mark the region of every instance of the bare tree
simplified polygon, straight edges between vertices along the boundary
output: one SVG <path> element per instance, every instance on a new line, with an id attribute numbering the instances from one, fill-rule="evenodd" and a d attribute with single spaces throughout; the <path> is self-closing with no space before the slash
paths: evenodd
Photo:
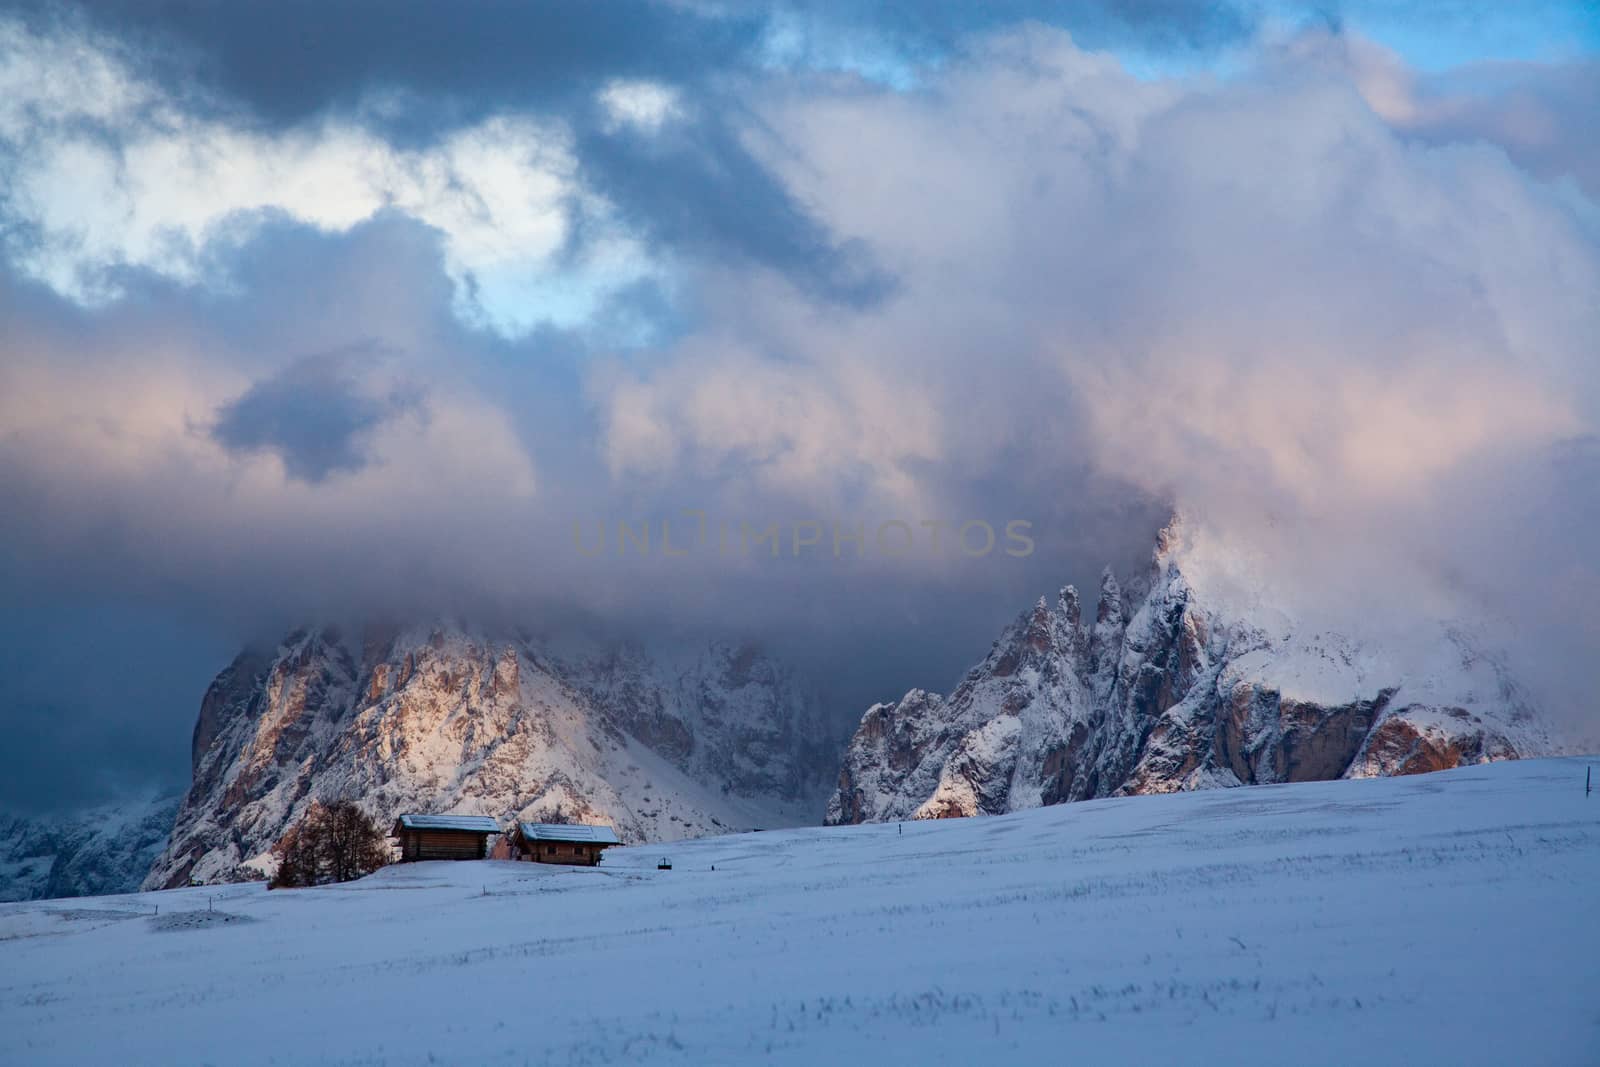
<path id="1" fill-rule="evenodd" d="M 342 800 L 325 805 L 314 802 L 300 822 L 289 830 L 274 848 L 279 860 L 278 872 L 271 883 L 273 887 L 291 887 L 351 881 L 389 863 L 389 849 L 381 828 L 354 801 Z"/>
<path id="2" fill-rule="evenodd" d="M 389 860 L 388 844 L 382 830 L 361 807 L 352 801 L 336 801 L 323 809 L 322 828 L 324 862 L 333 881 L 342 882 L 357 879 L 387 864 Z"/>
<path id="3" fill-rule="evenodd" d="M 278 869 L 269 884 L 270 888 L 291 888 L 317 884 L 319 864 L 312 833 L 308 832 L 314 808 L 300 823 L 290 828 L 273 848 L 278 860 Z"/>

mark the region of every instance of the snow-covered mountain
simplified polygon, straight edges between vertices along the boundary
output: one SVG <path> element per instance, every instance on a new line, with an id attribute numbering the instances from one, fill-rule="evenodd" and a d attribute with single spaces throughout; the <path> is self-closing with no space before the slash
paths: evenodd
<path id="1" fill-rule="evenodd" d="M 58 815 L 37 817 L 0 813 L 0 901 L 11 901 L 135 892 L 153 862 L 165 848 L 179 803 L 179 796 L 148 796 L 122 803 Z"/>
<path id="2" fill-rule="evenodd" d="M 406 629 L 368 628 L 354 645 L 332 627 L 297 632 L 271 651 L 247 650 L 219 675 L 204 698 L 193 738 L 194 777 L 166 850 L 149 872 L 146 888 L 260 876 L 274 843 L 314 799 L 356 798 L 383 821 L 404 810 L 485 814 L 499 818 L 548 816 L 558 808 L 572 819 L 613 823 L 626 843 L 672 840 L 726 830 L 813 822 L 819 818 L 838 752 L 809 698 L 786 671 L 753 647 L 718 644 L 660 654 L 633 647 L 560 646 L 524 635 L 504 638 L 444 624 Z"/>
<path id="3" fill-rule="evenodd" d="M 1515 681 L 1459 625 L 1421 622 L 1400 641 L 1371 643 L 1341 632 L 1307 629 L 1257 595 L 1241 597 L 1215 579 L 1213 562 L 1180 520 L 1162 532 L 1150 570 L 1125 590 L 1105 571 L 1092 617 L 1084 619 L 1078 593 L 1071 585 L 1019 617 L 948 697 L 918 689 L 867 710 L 849 746 L 827 817 L 830 824 L 994 814 L 1080 799 L 1232 785 L 1405 774 L 1550 752 L 1554 747 Z"/>

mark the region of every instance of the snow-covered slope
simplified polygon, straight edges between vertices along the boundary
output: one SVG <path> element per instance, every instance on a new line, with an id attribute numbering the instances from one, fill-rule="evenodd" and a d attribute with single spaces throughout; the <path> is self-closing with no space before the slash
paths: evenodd
<path id="1" fill-rule="evenodd" d="M 270 653 L 247 651 L 217 678 L 204 700 L 194 736 L 194 778 L 167 849 L 144 883 L 151 888 L 253 877 L 270 865 L 270 848 L 313 799 L 356 798 L 384 822 L 403 810 L 483 814 L 503 819 L 544 817 L 559 807 L 569 818 L 612 823 L 626 842 L 665 841 L 728 829 L 798 824 L 818 819 L 835 756 L 809 702 L 789 675 L 753 648 L 716 645 L 654 657 L 637 648 L 554 647 L 527 637 L 495 637 L 447 624 L 399 630 L 369 629 L 354 649 L 332 628 L 299 632 Z"/>
<path id="2" fill-rule="evenodd" d="M 125 893 L 137 889 L 151 865 L 166 845 L 180 798 L 176 796 L 152 796 L 60 815 L 33 817 L 0 813 L 0 901 L 10 901 Z"/>
<path id="3" fill-rule="evenodd" d="M 1582 760 L 1506 762 L 1421 776 L 1099 800 L 982 819 L 774 831 L 608 851 L 600 868 L 560 868 L 505 862 L 406 864 L 344 886 L 268 892 L 261 884 L 167 891 L 77 904 L 0 905 L 0 1064 L 344 1062 L 401 1066 L 430 1063 L 865 1063 L 1592 1064 L 1600 1061 L 1600 925 L 1586 921 L 1600 877 L 1600 796 L 1584 798 Z M 284 1038 L 265 1021 L 293 1020 Z"/>
<path id="4" fill-rule="evenodd" d="M 1126 592 L 1109 570 L 1103 576 L 1093 619 L 1083 619 L 1077 590 L 1066 586 L 1053 605 L 1042 599 L 1009 628 L 947 698 L 921 690 L 867 710 L 850 745 L 827 816 L 830 823 L 994 814 L 1072 800 L 1206 787 L 1413 773 L 1554 750 L 1521 691 L 1498 662 L 1480 650 L 1462 626 L 1422 620 L 1400 640 L 1366 642 L 1342 633 L 1302 628 L 1287 614 L 1225 582 L 1206 544 L 1195 545 L 1180 521 L 1164 531 L 1150 571 Z"/>

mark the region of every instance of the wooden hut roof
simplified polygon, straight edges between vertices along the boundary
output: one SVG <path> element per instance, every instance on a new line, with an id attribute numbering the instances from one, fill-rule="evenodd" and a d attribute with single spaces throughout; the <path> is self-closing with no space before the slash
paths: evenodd
<path id="1" fill-rule="evenodd" d="M 610 825 L 554 824 L 521 822 L 518 827 L 524 840 L 572 843 L 621 844 L 615 831 Z"/>
<path id="2" fill-rule="evenodd" d="M 403 814 L 397 817 L 394 833 L 403 830 L 431 830 L 458 831 L 490 834 L 500 832 L 497 820 L 486 816 L 409 814 Z"/>

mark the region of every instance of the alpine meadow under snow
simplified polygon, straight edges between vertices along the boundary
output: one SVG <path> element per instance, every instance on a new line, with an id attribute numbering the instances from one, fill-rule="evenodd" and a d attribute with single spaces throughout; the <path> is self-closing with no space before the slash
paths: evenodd
<path id="1" fill-rule="evenodd" d="M 1425 775 L 1096 800 L 986 818 L 776 831 L 609 850 L 600 868 L 562 868 L 507 862 L 402 864 L 342 886 L 273 892 L 254 884 L 0 906 L 0 1062 L 75 1065 L 116 1057 L 122 1063 L 821 1063 L 1115 1062 L 1577 1064 L 1600 1062 L 1600 928 L 1591 919 L 1600 873 L 1600 796 L 1584 796 L 1584 761 L 1569 758 L 1498 763 Z"/>

